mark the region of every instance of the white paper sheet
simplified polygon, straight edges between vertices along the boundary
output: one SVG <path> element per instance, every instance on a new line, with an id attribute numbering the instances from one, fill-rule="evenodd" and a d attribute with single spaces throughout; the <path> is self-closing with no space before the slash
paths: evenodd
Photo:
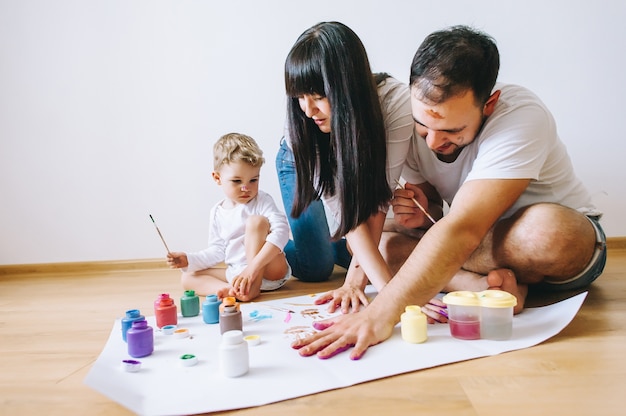
<path id="1" fill-rule="evenodd" d="M 314 357 L 301 357 L 289 346 L 295 337 L 312 330 L 313 321 L 332 316 L 326 312 L 326 306 L 313 306 L 314 295 L 280 299 L 268 302 L 242 304 L 244 335 L 261 335 L 261 345 L 249 347 L 250 371 L 240 378 L 227 378 L 220 375 L 218 349 L 221 336 L 218 324 L 209 325 L 204 323 L 201 316 L 186 318 L 178 317 L 178 328 L 188 328 L 191 334 L 189 338 L 178 339 L 156 330 L 153 317 L 146 317 L 155 330 L 155 349 L 153 354 L 139 359 L 142 363 L 141 371 L 134 373 L 124 372 L 121 365 L 122 360 L 132 358 L 127 355 L 127 345 L 121 338 L 121 320 L 115 321 L 111 334 L 102 352 L 84 381 L 87 385 L 138 414 L 155 415 L 193 414 L 251 407 L 352 385 L 397 374 L 529 347 L 537 344 L 559 333 L 575 316 L 586 296 L 587 292 L 546 307 L 528 309 L 513 318 L 513 337 L 506 341 L 473 340 L 467 341 L 451 338 L 447 324 L 428 325 L 428 341 L 422 344 L 409 344 L 401 339 L 399 324 L 390 339 L 369 349 L 359 361 L 351 361 L 345 352 L 325 361 Z M 198 365 L 191 367 L 181 366 L 179 356 L 192 353 L 198 357 Z M 291 315 L 268 306 L 292 309 L 295 313 Z M 256 313 L 258 321 L 250 317 Z M 369 294 L 373 295 L 372 288 L 368 287 Z"/>

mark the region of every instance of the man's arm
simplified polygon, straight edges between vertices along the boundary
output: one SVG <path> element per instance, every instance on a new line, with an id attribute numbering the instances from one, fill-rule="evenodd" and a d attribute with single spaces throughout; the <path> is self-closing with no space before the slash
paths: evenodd
<path id="1" fill-rule="evenodd" d="M 517 200 L 529 184 L 528 179 L 514 179 L 512 180 L 477 180 L 466 182 L 458 192 L 448 214 L 440 220 L 426 233 L 397 274 L 366 309 L 356 314 L 346 315 L 324 321 L 317 328 L 328 328 L 292 345 L 299 349 L 301 355 L 308 356 L 316 353 L 321 358 L 327 358 L 352 346 L 351 359 L 358 359 L 363 355 L 369 346 L 380 343 L 389 337 L 405 306 L 412 304 L 422 305 L 442 290 L 478 246 L 488 231 L 505 211 Z"/>

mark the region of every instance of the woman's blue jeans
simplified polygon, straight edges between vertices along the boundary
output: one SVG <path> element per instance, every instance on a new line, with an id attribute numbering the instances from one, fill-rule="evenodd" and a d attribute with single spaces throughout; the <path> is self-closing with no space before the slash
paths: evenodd
<path id="1" fill-rule="evenodd" d="M 276 157 L 276 168 L 283 202 L 290 226 L 293 239 L 289 241 L 284 250 L 294 276 L 303 281 L 312 282 L 320 282 L 328 279 L 332 273 L 335 264 L 348 268 L 351 258 L 346 246 L 345 238 L 335 242 L 331 239 L 322 202 L 318 200 L 313 202 L 298 218 L 292 218 L 291 213 L 297 184 L 296 177 L 295 163 L 293 153 L 287 145 L 285 140 L 281 140 L 281 144 Z"/>

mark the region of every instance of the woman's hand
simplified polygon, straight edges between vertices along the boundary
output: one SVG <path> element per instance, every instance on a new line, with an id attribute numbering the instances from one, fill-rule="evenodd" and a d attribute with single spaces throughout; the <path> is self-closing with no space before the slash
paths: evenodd
<path id="1" fill-rule="evenodd" d="M 329 291 L 315 300 L 315 304 L 318 305 L 329 303 L 328 310 L 329 313 L 333 313 L 339 306 L 342 313 L 346 314 L 350 312 L 359 312 L 361 305 L 366 306 L 370 303 L 362 288 L 348 284 L 344 284 L 343 286 L 337 289 Z"/>
<path id="2" fill-rule="evenodd" d="M 424 314 L 426 314 L 428 323 L 432 324 L 436 322 L 443 323 L 449 322 L 448 321 L 447 305 L 442 301 L 438 298 L 433 298 L 425 305 L 421 309 Z"/>

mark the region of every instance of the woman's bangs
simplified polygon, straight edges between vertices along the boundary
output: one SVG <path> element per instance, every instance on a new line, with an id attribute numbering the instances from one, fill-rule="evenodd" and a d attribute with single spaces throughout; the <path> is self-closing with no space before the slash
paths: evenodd
<path id="1" fill-rule="evenodd" d="M 324 82 L 321 68 L 318 61 L 310 56 L 305 59 L 301 59 L 293 54 L 288 59 L 285 66 L 285 83 L 287 96 L 296 97 L 306 94 L 312 94 L 325 96 Z"/>

